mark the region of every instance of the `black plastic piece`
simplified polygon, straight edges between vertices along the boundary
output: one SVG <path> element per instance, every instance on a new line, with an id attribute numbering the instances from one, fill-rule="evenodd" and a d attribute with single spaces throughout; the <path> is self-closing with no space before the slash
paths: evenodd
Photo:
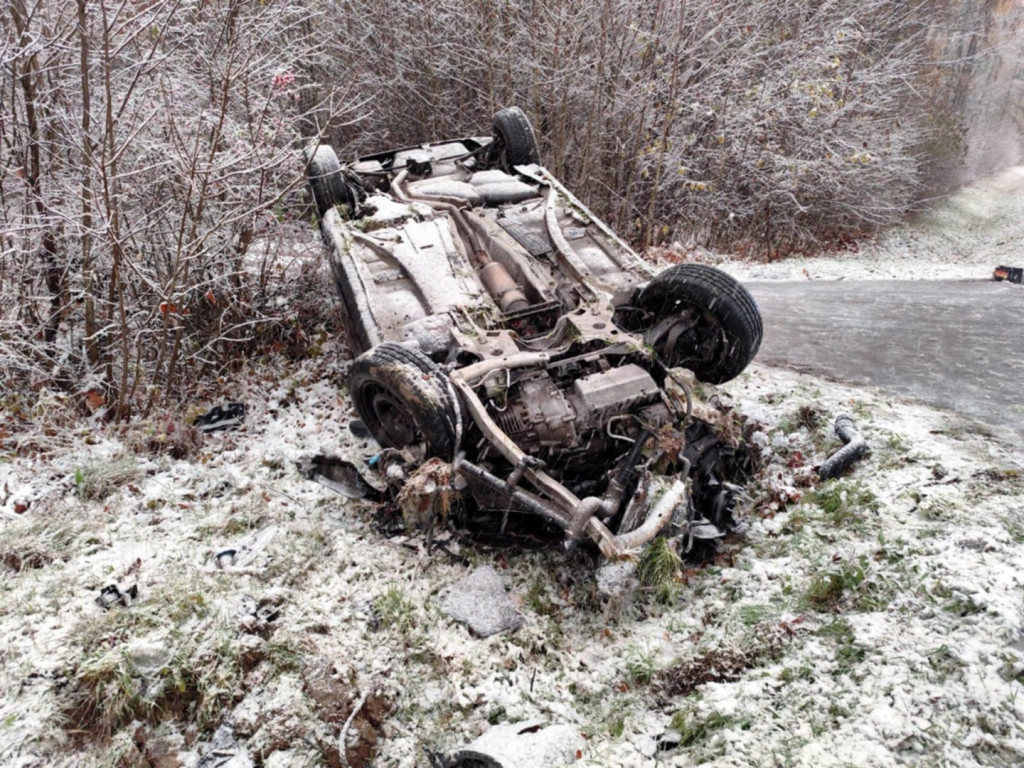
<path id="1" fill-rule="evenodd" d="M 868 449 L 867 443 L 857 430 L 851 416 L 843 415 L 837 418 L 835 425 L 835 432 L 846 445 L 830 457 L 819 467 L 818 472 L 820 478 L 826 480 L 840 476 L 854 463 L 867 453 Z"/>
<path id="2" fill-rule="evenodd" d="M 203 432 L 211 432 L 224 430 L 240 426 L 243 422 L 246 408 L 243 403 L 229 403 L 224 406 L 216 406 L 207 412 L 195 418 L 191 424 Z"/>

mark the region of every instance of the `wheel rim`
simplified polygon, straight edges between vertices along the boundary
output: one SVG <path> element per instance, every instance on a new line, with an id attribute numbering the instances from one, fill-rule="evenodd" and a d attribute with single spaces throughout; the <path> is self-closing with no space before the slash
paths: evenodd
<path id="1" fill-rule="evenodd" d="M 644 334 L 645 342 L 650 345 L 661 360 L 671 367 L 680 366 L 690 368 L 718 364 L 728 356 L 731 346 L 729 337 L 722 325 L 712 316 L 696 307 L 676 306 L 672 312 L 672 316 L 649 328 Z"/>
<path id="2" fill-rule="evenodd" d="M 419 432 L 411 415 L 401 401 L 388 390 L 378 387 L 368 387 L 364 394 L 364 401 L 369 404 L 368 412 L 372 414 L 376 423 L 368 425 L 375 434 L 392 447 L 406 447 L 418 441 Z"/>

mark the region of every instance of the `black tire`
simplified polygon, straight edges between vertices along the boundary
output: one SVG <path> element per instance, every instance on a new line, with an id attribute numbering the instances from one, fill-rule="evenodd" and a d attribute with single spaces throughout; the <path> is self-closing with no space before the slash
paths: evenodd
<path id="1" fill-rule="evenodd" d="M 668 367 L 686 367 L 693 371 L 699 381 L 716 384 L 724 383 L 739 375 L 755 357 L 763 336 L 762 318 L 754 299 L 742 285 L 726 273 L 706 265 L 682 264 L 666 269 L 640 290 L 634 300 L 635 310 L 630 330 L 644 330 L 659 359 Z"/>
<path id="2" fill-rule="evenodd" d="M 393 343 L 383 343 L 366 352 L 353 362 L 349 375 L 349 390 L 356 411 L 377 442 L 383 447 L 400 449 L 421 444 L 425 447 L 427 457 L 438 457 L 450 460 L 456 447 L 458 426 L 454 394 L 441 370 L 428 358 L 420 353 Z"/>
<path id="3" fill-rule="evenodd" d="M 337 205 L 346 205 L 349 215 L 354 210 L 355 201 L 351 191 L 345 182 L 337 156 L 332 147 L 325 145 L 314 147 L 307 147 L 304 151 L 304 158 L 307 164 L 307 180 L 315 201 L 318 217 L 322 218 L 327 211 Z"/>
<path id="4" fill-rule="evenodd" d="M 540 158 L 539 147 L 532 127 L 525 113 L 519 107 L 508 107 L 497 112 L 493 120 L 493 157 L 499 168 L 510 173 L 515 165 L 539 164 Z"/>

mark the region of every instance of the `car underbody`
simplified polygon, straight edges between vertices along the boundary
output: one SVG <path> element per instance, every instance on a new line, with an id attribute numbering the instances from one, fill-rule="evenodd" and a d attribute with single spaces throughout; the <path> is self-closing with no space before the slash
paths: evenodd
<path id="1" fill-rule="evenodd" d="M 762 333 L 758 309 L 744 288 L 722 272 L 703 265 L 679 264 L 657 274 L 542 166 L 532 129 L 523 112 L 511 107 L 495 116 L 493 136 L 461 139 L 380 153 L 342 166 L 329 146 L 307 151 L 307 171 L 352 346 L 361 353 L 351 365 L 348 385 L 359 420 L 353 429 L 370 434 L 383 450 L 371 461 L 378 481 L 368 484 L 352 464 L 329 456 L 307 463 L 307 474 L 353 496 L 377 495 L 401 511 L 406 524 L 432 529 L 440 523 L 466 528 L 484 536 L 527 530 L 559 537 L 569 547 L 588 539 L 609 559 L 631 554 L 660 534 L 673 534 L 689 550 L 696 540 L 716 540 L 737 526 L 733 513 L 741 490 L 731 482 L 746 469 L 731 431 L 722 429 L 720 414 L 694 398 L 700 383 L 719 384 L 739 374 L 756 353 Z"/>

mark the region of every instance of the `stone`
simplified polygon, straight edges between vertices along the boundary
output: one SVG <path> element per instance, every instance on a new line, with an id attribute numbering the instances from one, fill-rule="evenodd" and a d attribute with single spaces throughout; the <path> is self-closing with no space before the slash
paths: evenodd
<path id="1" fill-rule="evenodd" d="M 498 573 L 491 566 L 481 566 L 451 587 L 442 600 L 442 609 L 453 619 L 467 624 L 476 635 L 482 638 L 520 628 L 524 621 L 506 590 Z"/>

